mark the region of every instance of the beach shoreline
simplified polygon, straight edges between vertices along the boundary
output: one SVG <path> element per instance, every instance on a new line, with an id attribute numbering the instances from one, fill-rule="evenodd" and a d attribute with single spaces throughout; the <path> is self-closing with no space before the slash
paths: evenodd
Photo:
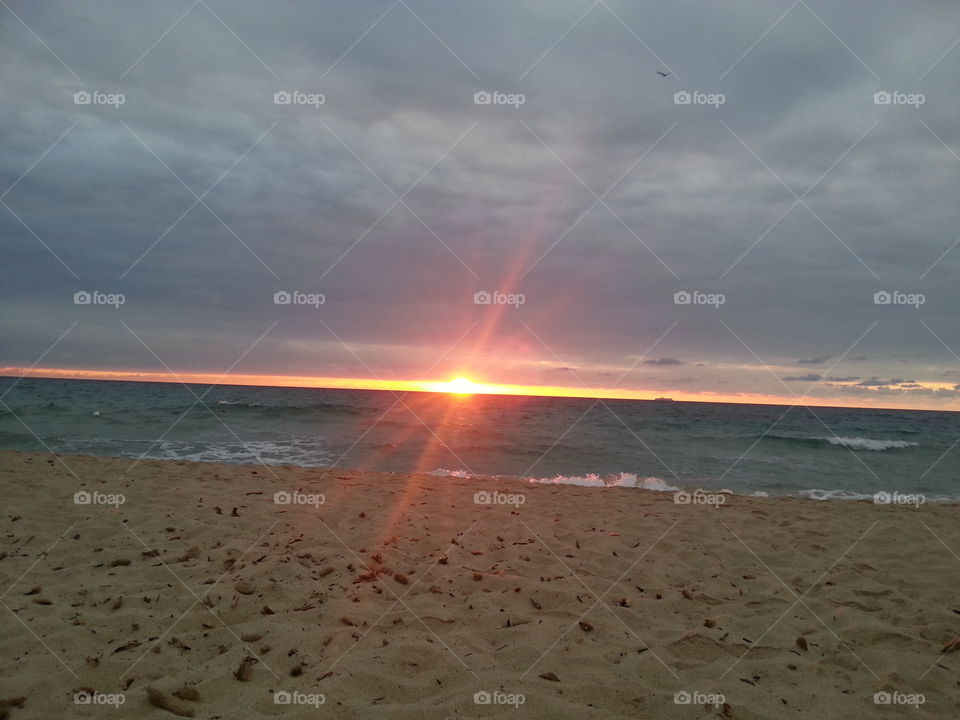
<path id="1" fill-rule="evenodd" d="M 305 717 L 325 713 L 345 718 L 546 717 L 782 718 L 821 715 L 949 717 L 960 712 L 956 675 L 960 654 L 942 654 L 945 644 L 960 634 L 960 604 L 953 590 L 960 567 L 956 504 L 879 505 L 869 502 L 727 496 L 721 503 L 678 503 L 666 492 L 347 470 L 126 459 L 5 451 L 0 454 L 3 532 L 0 547 L 0 627 L 6 639 L 0 676 L 0 701 L 26 698 L 7 707 L 10 717 L 95 717 L 121 706 L 124 717 L 232 717 L 243 706 L 251 717 Z"/>

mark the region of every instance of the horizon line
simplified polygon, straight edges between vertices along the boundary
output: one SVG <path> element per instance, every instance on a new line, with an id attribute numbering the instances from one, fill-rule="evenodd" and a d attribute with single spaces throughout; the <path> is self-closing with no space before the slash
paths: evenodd
<path id="1" fill-rule="evenodd" d="M 0 377 L 69 380 L 129 382 L 156 382 L 169 384 L 268 387 L 307 389 L 375 390 L 391 392 L 426 392 L 460 395 L 487 395 L 652 401 L 662 398 L 676 402 L 720 403 L 731 404 L 887 410 L 907 410 L 937 412 L 959 412 L 960 408 L 877 405 L 869 403 L 857 404 L 820 400 L 806 396 L 794 397 L 742 393 L 733 395 L 630 389 L 575 387 L 552 385 L 525 385 L 502 383 L 470 382 L 466 392 L 449 380 L 394 380 L 313 376 L 253 374 L 180 373 L 173 372 L 2 367 Z"/>

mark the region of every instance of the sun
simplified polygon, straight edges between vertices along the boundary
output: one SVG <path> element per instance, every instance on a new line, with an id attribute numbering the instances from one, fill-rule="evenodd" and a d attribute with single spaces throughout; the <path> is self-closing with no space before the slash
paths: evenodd
<path id="1" fill-rule="evenodd" d="M 451 380 L 442 382 L 426 382 L 422 384 L 422 389 L 430 392 L 445 393 L 454 395 L 465 396 L 481 394 L 495 394 L 500 386 L 475 382 L 464 376 L 458 376 Z"/>
<path id="2" fill-rule="evenodd" d="M 443 385 L 446 392 L 460 394 L 471 394 L 477 390 L 477 386 L 470 380 L 464 377 L 459 377 Z"/>

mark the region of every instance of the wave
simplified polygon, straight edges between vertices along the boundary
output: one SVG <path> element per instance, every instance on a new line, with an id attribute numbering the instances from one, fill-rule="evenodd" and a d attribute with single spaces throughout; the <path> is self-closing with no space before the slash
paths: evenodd
<path id="1" fill-rule="evenodd" d="M 877 502 L 876 498 L 881 495 L 889 497 L 892 493 L 885 491 L 873 493 L 864 493 L 842 489 L 827 490 L 821 489 L 800 490 L 792 496 L 822 501 L 864 501 Z M 956 495 L 913 493 L 903 493 L 903 495 L 923 498 L 920 504 L 929 503 L 956 503 L 960 500 L 960 496 Z"/>
<path id="2" fill-rule="evenodd" d="M 215 463 L 307 467 L 329 467 L 334 459 L 334 453 L 320 446 L 316 440 L 296 440 L 203 441 L 164 440 L 156 443 L 145 440 L 110 440 L 101 438 L 92 440 L 82 439 L 60 439 L 49 442 L 57 452 L 82 454 L 105 455 L 116 457 Z"/>
<path id="3" fill-rule="evenodd" d="M 558 475 L 552 478 L 528 478 L 527 481 L 533 483 L 561 485 L 576 485 L 588 487 L 623 487 L 636 488 L 666 492 L 675 492 L 681 489 L 668 484 L 661 479 L 653 476 L 641 478 L 635 474 L 622 472 L 617 475 L 604 478 L 596 474 L 590 473 L 583 476 L 570 476 Z"/>
<path id="4" fill-rule="evenodd" d="M 871 493 L 861 493 L 854 491 L 838 489 L 829 490 L 819 489 L 809 489 L 796 492 L 797 497 L 823 501 L 830 500 L 846 500 L 850 501 L 865 500 L 873 500 L 875 494 Z"/>
<path id="5" fill-rule="evenodd" d="M 859 437 L 822 436 L 806 437 L 785 436 L 777 435 L 764 435 L 761 439 L 785 442 L 790 442 L 810 446 L 839 446 L 854 450 L 861 450 L 880 451 L 892 449 L 902 449 L 919 446 L 918 442 L 900 440 L 878 439 Z"/>
<path id="6" fill-rule="evenodd" d="M 253 402 L 218 400 L 214 403 L 207 401 L 207 404 L 215 406 L 218 412 L 255 418 L 266 417 L 284 419 L 312 419 L 326 414 L 333 415 L 346 415 L 357 416 L 370 415 L 377 412 L 377 408 L 353 406 L 339 403 L 318 403 L 298 405 L 274 404 L 265 404 Z M 190 409 L 190 405 L 167 408 L 154 408 L 158 410 L 176 412 L 183 412 Z"/>
<path id="7" fill-rule="evenodd" d="M 681 489 L 668 484 L 658 477 L 650 477 L 640 478 L 634 473 L 621 473 L 604 478 L 597 474 L 588 473 L 582 476 L 573 476 L 557 475 L 553 477 L 536 478 L 532 477 L 523 479 L 529 483 L 560 485 L 575 485 L 587 487 L 618 487 L 635 488 L 666 492 L 675 492 Z M 425 474 L 441 477 L 470 478 L 476 477 L 468 471 L 461 469 L 453 470 L 445 468 L 436 468 Z"/>
<path id="8" fill-rule="evenodd" d="M 426 474 L 435 476 L 446 477 L 466 478 L 470 478 L 473 476 L 467 471 L 462 469 L 456 470 L 452 470 L 444 468 L 437 468 L 426 473 Z"/>
<path id="9" fill-rule="evenodd" d="M 891 449 L 900 449 L 910 447 L 919 446 L 918 442 L 894 440 L 888 440 L 854 437 L 856 438 L 841 437 L 826 437 L 819 439 L 824 440 L 833 445 L 837 445 L 857 450 L 870 450 L 877 451 Z"/>
<path id="10" fill-rule="evenodd" d="M 570 485 L 599 488 L 612 487 L 624 487 L 671 493 L 683 490 L 654 476 L 642 477 L 632 473 L 620 473 L 606 477 L 591 473 L 570 476 L 558 475 L 553 477 L 533 478 L 508 478 L 513 480 L 548 485 Z M 775 497 L 800 498 L 821 501 L 875 501 L 876 492 L 865 493 L 844 489 L 815 489 L 792 490 L 773 495 L 769 492 L 757 489 L 734 490 L 725 487 L 714 492 L 738 497 L 767 498 Z M 471 479 L 477 476 L 464 469 L 437 468 L 425 474 L 436 476 Z M 924 503 L 960 503 L 960 495 L 932 494 L 924 494 Z M 692 491 L 693 485 L 684 489 Z"/>
<path id="11" fill-rule="evenodd" d="M 305 440 L 273 441 L 254 440 L 242 442 L 211 442 L 203 443 L 163 442 L 149 452 L 146 457 L 160 459 L 174 459 L 185 461 L 238 464 L 287 465 L 305 467 L 328 467 L 333 460 L 333 455 L 330 451 L 317 447 L 317 442 Z"/>
<path id="12" fill-rule="evenodd" d="M 587 474 L 583 476 L 568 476 L 558 475 L 553 478 L 528 478 L 527 482 L 560 485 L 565 484 L 589 487 L 629 487 L 664 492 L 676 492 L 682 490 L 656 477 L 648 477 L 642 478 L 630 473 L 619 473 L 619 475 L 603 478 L 596 474 Z M 877 493 L 864 493 L 843 489 L 808 489 L 781 493 L 779 497 L 803 498 L 821 501 L 860 501 L 867 500 L 874 503 Z M 770 498 L 771 494 L 763 490 L 745 490 L 735 491 L 728 488 L 711 491 L 712 492 L 735 496 L 759 498 Z M 932 494 L 921 494 L 925 503 L 960 503 L 960 495 Z M 468 474 L 457 477 L 470 477 Z M 692 486 L 685 489 L 692 491 Z"/>
<path id="13" fill-rule="evenodd" d="M 872 493 L 864 493 L 843 489 L 826 490 L 822 489 L 800 490 L 792 496 L 823 501 L 834 500 L 857 501 L 865 501 L 876 502 L 876 498 L 881 495 L 890 497 L 891 493 L 887 491 Z M 960 496 L 954 495 L 917 493 L 903 493 L 903 495 L 922 497 L 921 503 L 955 503 L 960 501 Z"/>

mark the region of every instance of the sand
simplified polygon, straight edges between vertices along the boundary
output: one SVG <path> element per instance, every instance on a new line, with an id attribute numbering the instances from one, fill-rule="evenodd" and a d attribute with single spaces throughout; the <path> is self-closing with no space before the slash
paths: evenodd
<path id="1" fill-rule="evenodd" d="M 943 654 L 944 645 L 960 635 L 960 510 L 956 505 L 895 506 L 870 503 L 731 497 L 721 506 L 675 504 L 671 494 L 634 489 L 528 485 L 514 482 L 303 469 L 111 459 L 0 452 L 0 634 L 0 718 L 104 717 L 147 718 L 335 717 L 340 718 L 853 718 L 960 717 L 960 652 Z M 499 496 L 496 504 L 476 504 L 477 491 L 522 493 L 523 499 Z M 76 491 L 99 492 L 89 504 L 75 504 Z M 276 492 L 302 493 L 290 504 L 275 503 Z M 878 699 L 917 705 L 876 704 Z"/>

